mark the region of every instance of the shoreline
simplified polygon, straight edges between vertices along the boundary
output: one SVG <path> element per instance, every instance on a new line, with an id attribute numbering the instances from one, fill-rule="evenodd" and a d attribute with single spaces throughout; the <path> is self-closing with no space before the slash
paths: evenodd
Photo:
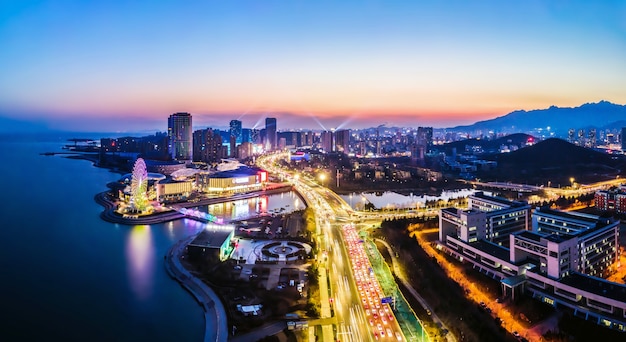
<path id="1" fill-rule="evenodd" d="M 164 266 L 170 277 L 178 282 L 184 289 L 190 293 L 202 308 L 204 312 L 205 322 L 205 331 L 203 341 L 207 342 L 211 341 L 222 342 L 228 341 L 228 323 L 226 319 L 226 314 L 224 306 L 215 292 L 209 286 L 193 275 L 184 267 L 180 261 L 180 257 L 182 252 L 187 245 L 195 236 L 191 236 L 174 244 L 164 257 Z M 215 332 L 211 332 L 210 326 L 216 326 Z"/>
<path id="2" fill-rule="evenodd" d="M 100 218 L 107 222 L 128 225 L 138 225 L 163 223 L 188 217 L 177 211 L 172 211 L 154 214 L 146 216 L 134 218 L 124 217 L 115 211 L 117 205 L 107 198 L 109 190 L 94 195 L 94 201 L 105 208 L 100 214 Z M 222 197 L 206 199 L 192 203 L 188 202 L 174 203 L 173 205 L 184 208 L 208 205 L 232 201 L 259 197 L 261 195 L 269 195 L 292 191 L 295 191 L 292 185 L 281 186 L 281 187 L 235 195 L 228 197 Z"/>

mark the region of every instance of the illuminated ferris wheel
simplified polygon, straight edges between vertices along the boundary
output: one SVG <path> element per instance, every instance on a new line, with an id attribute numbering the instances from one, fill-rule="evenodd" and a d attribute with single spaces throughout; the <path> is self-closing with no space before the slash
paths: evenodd
<path id="1" fill-rule="evenodd" d="M 148 206 L 147 189 L 148 175 L 146 166 L 145 162 L 142 158 L 138 158 L 134 165 L 132 174 L 131 189 L 131 203 L 137 210 L 143 210 Z"/>

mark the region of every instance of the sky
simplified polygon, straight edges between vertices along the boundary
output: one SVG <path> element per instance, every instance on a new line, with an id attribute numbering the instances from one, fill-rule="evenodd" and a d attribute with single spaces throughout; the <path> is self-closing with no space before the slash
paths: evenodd
<path id="1" fill-rule="evenodd" d="M 54 129 L 96 131 L 165 130 L 168 116 L 174 112 L 191 112 L 194 116 L 194 126 L 226 127 L 231 119 L 241 119 L 245 127 L 254 127 L 266 117 L 278 117 L 278 128 L 354 128 L 385 125 L 448 127 L 496 117 L 515 110 L 547 108 L 552 105 L 570 107 L 602 100 L 626 104 L 626 1 L 262 1 L 64 1 L 0 0 L 0 117 L 7 122 L 31 122 Z"/>

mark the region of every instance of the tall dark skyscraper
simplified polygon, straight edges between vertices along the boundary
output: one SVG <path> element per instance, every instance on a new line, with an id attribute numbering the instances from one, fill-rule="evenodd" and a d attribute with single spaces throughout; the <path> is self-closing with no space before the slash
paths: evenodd
<path id="1" fill-rule="evenodd" d="M 433 128 L 431 127 L 418 127 L 416 141 L 417 139 L 417 144 L 421 146 L 428 146 L 432 145 L 433 137 Z"/>
<path id="2" fill-rule="evenodd" d="M 332 152 L 334 144 L 333 145 L 334 137 L 333 139 L 334 132 L 328 131 L 322 131 L 321 134 L 321 145 L 320 147 L 326 152 Z"/>
<path id="3" fill-rule="evenodd" d="M 344 130 L 339 130 L 335 132 L 335 148 L 334 150 L 338 152 L 343 152 L 347 154 L 349 153 L 350 149 L 350 130 L 346 129 L 342 129 Z"/>
<path id="4" fill-rule="evenodd" d="M 192 160 L 192 117 L 190 113 L 180 113 L 175 113 L 169 116 L 168 123 L 169 152 L 172 159 L 188 161 Z"/>
<path id="5" fill-rule="evenodd" d="M 210 128 L 202 130 L 196 130 L 193 134 L 193 160 L 209 163 L 218 163 L 224 156 L 224 149 L 222 145 L 222 138 L 219 132 L 214 131 Z"/>
<path id="6" fill-rule="evenodd" d="M 230 123 L 230 136 L 235 138 L 236 142 L 236 143 L 240 144 L 242 141 L 242 122 L 239 120 L 231 120 Z"/>
<path id="7" fill-rule="evenodd" d="M 277 147 L 277 122 L 276 118 L 266 118 L 265 123 L 266 135 L 266 139 L 265 146 L 267 151 L 271 151 L 276 149 Z"/>
<path id="8" fill-rule="evenodd" d="M 621 138 L 620 136 L 621 141 L 622 151 L 625 151 L 626 153 L 626 127 L 622 127 L 621 132 Z"/>

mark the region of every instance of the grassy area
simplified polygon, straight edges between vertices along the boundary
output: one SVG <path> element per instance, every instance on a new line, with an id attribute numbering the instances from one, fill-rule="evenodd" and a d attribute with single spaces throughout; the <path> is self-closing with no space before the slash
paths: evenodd
<path id="1" fill-rule="evenodd" d="M 459 340 L 470 341 L 512 341 L 513 337 L 497 324 L 488 313 L 481 311 L 474 302 L 466 298 L 463 290 L 454 280 L 450 279 L 438 264 L 424 252 L 415 239 L 410 238 L 407 230 L 408 221 L 404 220 L 396 223 L 388 222 L 383 223 L 380 235 L 387 240 L 398 254 L 398 259 L 402 264 L 411 284 L 430 305 L 438 316 Z M 420 223 L 422 227 L 432 228 L 433 222 L 424 221 Z M 415 303 L 411 303 L 416 313 L 424 311 Z M 430 336 L 435 340 L 442 340 L 441 332 L 436 336 Z"/>
<path id="2" fill-rule="evenodd" d="M 320 291 L 318 281 L 318 269 L 315 263 L 308 269 L 308 285 L 307 300 L 306 311 L 307 315 L 311 318 L 320 318 L 320 309 L 321 305 L 320 298 Z"/>
<path id="3" fill-rule="evenodd" d="M 404 296 L 399 290 L 397 283 L 397 279 L 393 276 L 392 272 L 385 261 L 388 260 L 381 255 L 373 242 L 368 238 L 364 245 L 370 261 L 383 292 L 387 296 L 394 297 L 395 303 L 394 313 L 403 332 L 406 337 L 413 341 L 419 340 L 422 341 L 428 341 L 422 338 L 424 334 L 419 320 Z M 386 252 L 386 248 L 383 250 Z"/>

